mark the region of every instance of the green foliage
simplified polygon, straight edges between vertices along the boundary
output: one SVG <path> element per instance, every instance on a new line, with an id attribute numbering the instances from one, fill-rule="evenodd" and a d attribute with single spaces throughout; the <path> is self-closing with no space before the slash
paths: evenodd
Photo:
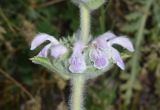
<path id="1" fill-rule="evenodd" d="M 142 84 L 141 84 L 139 79 L 138 79 L 140 72 L 141 68 L 142 69 L 139 64 L 141 56 L 140 57 L 141 46 L 143 43 L 142 41 L 146 40 L 143 38 L 147 36 L 147 35 L 151 36 L 150 39 L 151 39 L 154 37 L 155 39 L 159 39 L 160 38 L 155 38 L 154 35 L 156 33 L 150 33 L 147 25 L 150 25 L 149 22 L 147 22 L 151 16 L 150 13 L 152 13 L 153 9 L 152 11 L 151 8 L 155 2 L 154 2 L 151 0 L 144 0 L 143 2 L 141 1 L 137 1 L 134 3 L 139 4 L 133 12 L 126 15 L 125 17 L 126 19 L 129 23 L 125 24 L 124 25 L 121 29 L 122 31 L 130 33 L 134 33 L 135 37 L 136 35 L 135 46 L 135 52 L 131 61 L 127 68 L 129 69 L 131 66 L 131 74 L 130 74 L 127 72 L 122 72 L 120 76 L 122 80 L 126 81 L 125 83 L 120 86 L 121 91 L 123 92 L 121 97 L 123 98 L 125 103 L 124 104 L 126 110 L 126 106 L 127 106 L 130 104 L 133 97 L 134 91 L 142 91 Z M 157 65 L 156 63 L 155 68 Z M 155 22 L 155 20 L 152 21 Z M 156 29 L 158 29 L 157 27 Z M 154 60 L 153 62 L 155 62 Z"/>
<path id="2" fill-rule="evenodd" d="M 68 79 L 68 76 L 65 75 L 65 73 L 62 72 L 57 70 L 63 70 L 63 67 L 61 65 L 58 65 L 57 67 L 59 67 L 58 69 L 57 68 L 53 69 L 53 65 L 51 63 L 48 58 L 44 58 L 44 57 L 34 57 L 34 58 L 31 58 L 32 62 L 36 62 L 40 64 L 49 70 L 62 76 L 62 78 L 64 78 L 64 79 Z M 55 64 L 56 66 L 57 64 Z M 56 63 L 56 62 L 55 62 Z"/>

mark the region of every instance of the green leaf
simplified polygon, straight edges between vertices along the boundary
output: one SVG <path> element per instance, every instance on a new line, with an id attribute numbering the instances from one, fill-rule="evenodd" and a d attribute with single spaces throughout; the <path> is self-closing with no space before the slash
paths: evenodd
<path id="1" fill-rule="evenodd" d="M 105 0 L 86 0 L 86 2 L 85 3 L 88 8 L 89 6 L 89 9 L 93 10 L 97 9 L 101 6 L 107 1 Z"/>
<path id="2" fill-rule="evenodd" d="M 101 6 L 107 1 L 105 0 L 72 0 L 73 3 L 79 5 L 81 3 L 87 6 L 90 10 L 94 10 L 99 8 Z"/>
<path id="3" fill-rule="evenodd" d="M 61 76 L 65 79 L 69 79 L 69 76 L 66 74 L 59 71 L 58 70 L 62 68 L 60 67 L 62 66 L 58 65 L 59 68 L 58 69 L 54 67 L 51 63 L 48 58 L 40 57 L 36 56 L 30 59 L 33 60 L 31 61 L 38 63 L 49 70 Z"/>

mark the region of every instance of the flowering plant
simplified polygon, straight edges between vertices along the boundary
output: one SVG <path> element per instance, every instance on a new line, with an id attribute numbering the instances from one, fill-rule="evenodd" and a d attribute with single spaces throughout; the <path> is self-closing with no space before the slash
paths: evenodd
<path id="1" fill-rule="evenodd" d="M 125 36 L 118 36 L 113 33 L 109 31 L 99 36 L 94 39 L 89 40 L 90 34 L 90 11 L 96 9 L 104 3 L 104 0 L 99 0 L 101 1 L 95 2 L 98 0 L 77 0 L 73 2 L 77 4 L 80 8 L 81 20 L 80 30 L 80 34 L 77 33 L 72 36 L 58 41 L 55 37 L 44 33 L 40 33 L 35 36 L 31 43 L 31 50 L 33 50 L 46 41 L 50 42 L 42 48 L 38 54 L 34 57 L 31 59 L 34 63 L 43 65 L 45 67 L 54 72 L 59 74 L 60 75 L 65 79 L 70 79 L 73 87 L 72 88 L 70 107 L 71 110 L 81 110 L 83 107 L 83 99 L 82 95 L 83 95 L 84 84 L 87 79 L 92 78 L 93 78 L 100 75 L 109 69 L 114 63 L 118 66 L 123 70 L 125 69 L 124 63 L 117 49 L 114 48 L 113 45 L 116 44 L 121 46 L 132 52 L 134 51 L 133 45 L 132 44 L 130 40 Z M 96 7 L 92 4 L 96 2 Z M 91 3 L 94 7 L 90 8 Z"/>

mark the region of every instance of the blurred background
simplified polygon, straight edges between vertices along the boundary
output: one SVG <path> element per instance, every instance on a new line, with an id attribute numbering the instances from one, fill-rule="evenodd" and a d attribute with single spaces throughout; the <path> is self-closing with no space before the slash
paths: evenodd
<path id="1" fill-rule="evenodd" d="M 78 29 L 79 25 L 79 9 L 68 0 L 0 0 L 0 110 L 67 110 L 67 102 L 69 97 L 70 89 L 69 81 L 65 81 L 55 74 L 47 71 L 48 70 L 38 65 L 33 64 L 29 59 L 37 53 L 30 51 L 30 43 L 36 33 L 43 32 L 56 36 L 58 38 L 70 35 Z M 133 53 L 129 53 L 130 57 L 125 58 L 126 67 L 125 71 L 122 71 L 116 66 L 112 69 L 96 79 L 90 80 L 86 83 L 85 104 L 87 110 L 160 110 L 160 0 L 110 0 L 102 7 L 92 13 L 92 34 L 95 36 L 101 34 L 106 31 L 111 30 L 117 34 L 128 35 L 133 42 L 136 51 Z"/>

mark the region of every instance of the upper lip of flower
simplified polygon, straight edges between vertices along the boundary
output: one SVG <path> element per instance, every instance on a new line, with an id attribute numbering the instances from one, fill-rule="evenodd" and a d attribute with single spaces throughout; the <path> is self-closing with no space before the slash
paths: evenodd
<path id="1" fill-rule="evenodd" d="M 39 35 L 38 33 L 32 41 L 31 44 L 31 50 L 33 50 L 46 41 L 50 41 L 50 43 L 45 46 L 38 54 L 37 56 L 43 57 L 47 57 L 48 53 L 50 52 L 48 52 L 50 49 L 51 53 L 51 57 L 52 56 L 55 58 L 57 58 L 63 54 L 67 52 L 67 48 L 61 44 L 60 43 L 56 38 L 50 35 L 43 33 L 39 33 Z"/>
<path id="2" fill-rule="evenodd" d="M 55 45 L 59 44 L 58 40 L 53 36 L 49 35 L 45 33 L 39 33 L 39 35 L 38 33 L 32 41 L 31 44 L 31 48 L 29 49 L 33 50 L 46 41 L 51 41 L 49 42 Z"/>

